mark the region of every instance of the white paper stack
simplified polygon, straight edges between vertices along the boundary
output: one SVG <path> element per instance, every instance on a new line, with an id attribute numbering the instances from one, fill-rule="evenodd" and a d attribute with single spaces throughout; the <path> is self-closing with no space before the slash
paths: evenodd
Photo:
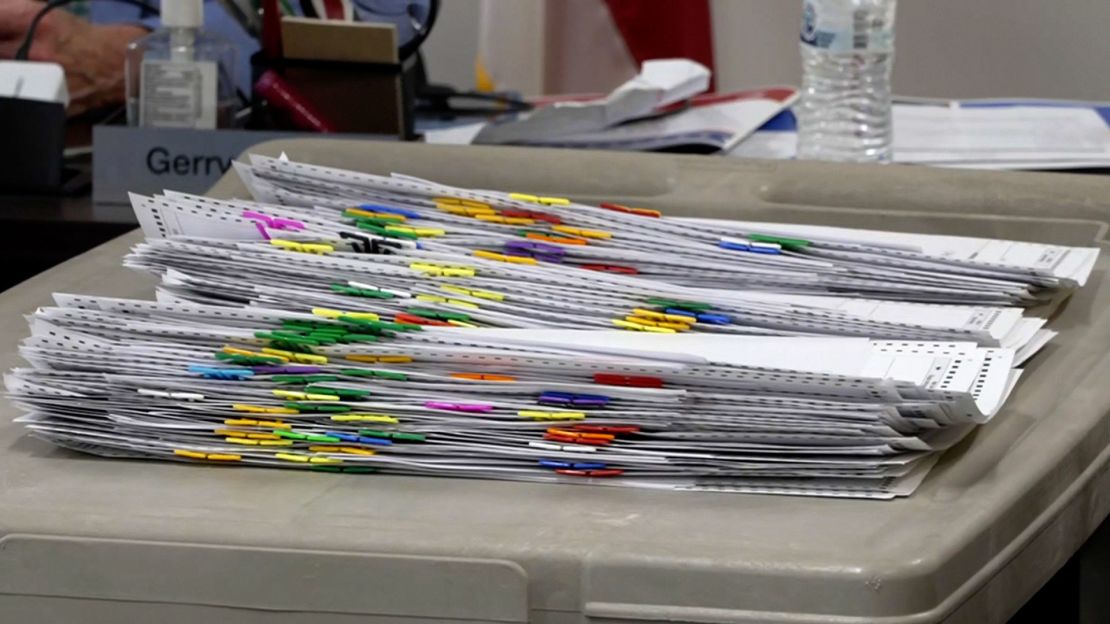
<path id="1" fill-rule="evenodd" d="M 683 288 L 721 288 L 821 294 L 946 303 L 1029 304 L 1052 298 L 1058 292 L 1082 285 L 1093 266 L 1098 249 L 962 237 L 918 235 L 814 226 L 693 219 L 649 218 L 656 212 L 608 204 L 602 207 L 573 204 L 564 199 L 455 188 L 402 176 L 384 177 L 255 157 L 252 167 L 239 167 L 260 203 L 223 202 L 177 194 L 157 198 L 133 197 L 133 205 L 148 238 L 166 237 L 213 238 L 274 244 L 270 239 L 309 240 L 322 237 L 341 244 L 334 250 L 357 256 L 360 239 L 392 246 L 398 257 L 449 260 L 470 266 L 490 267 L 481 274 L 505 273 L 507 264 L 492 261 L 513 255 L 512 270 L 533 275 L 581 275 L 580 267 L 596 271 L 586 281 L 634 283 L 630 275 Z M 269 229 L 257 216 L 258 211 L 294 224 Z M 382 218 L 382 207 L 394 218 L 412 220 L 395 222 Z"/>
<path id="2" fill-rule="evenodd" d="M 463 144 L 475 143 L 620 150 L 659 150 L 699 153 L 727 152 L 798 99 L 798 90 L 792 87 L 774 87 L 717 94 L 704 94 L 709 85 L 710 73 L 706 67 L 687 59 L 657 59 L 645 61 L 640 74 L 606 95 L 572 95 L 532 99 L 535 110 L 524 114 L 509 113 L 491 122 L 485 121 L 425 131 L 425 142 Z"/>
<path id="3" fill-rule="evenodd" d="M 105 456 L 345 472 L 374 472 L 785 494 L 887 498 L 912 493 L 940 453 L 996 414 L 1020 376 L 1019 365 L 1053 337 L 1041 318 L 1025 316 L 1023 306 L 1062 298 L 1088 278 L 1098 250 L 1010 241 L 904 234 L 811 226 L 670 218 L 644 208 L 581 205 L 565 199 L 452 187 L 403 176 L 384 177 L 259 157 L 240 169 L 256 199 L 224 201 L 175 193 L 132 199 L 147 238 L 125 263 L 161 276 L 156 302 L 61 294 L 30 318 L 32 333 L 20 350 L 32 368 L 13 370 L 5 380 L 32 433 L 68 448 Z"/>
<path id="4" fill-rule="evenodd" d="M 604 98 L 586 101 L 562 102 L 540 108 L 522 118 L 513 118 L 485 126 L 474 139 L 479 143 L 522 143 L 556 140 L 560 137 L 571 137 L 598 132 L 625 122 L 650 115 L 659 108 L 685 100 L 706 90 L 709 84 L 710 70 L 699 63 L 685 59 L 658 59 L 644 62 L 640 74 L 620 86 Z"/>
<path id="5" fill-rule="evenodd" d="M 911 98 L 898 98 L 909 102 L 893 105 L 893 160 L 897 163 L 980 169 L 1062 170 L 1084 168 L 1105 168 L 1110 165 L 1110 110 L 1105 103 L 1094 102 L 1022 100 L 1018 99 L 951 101 Z M 785 159 L 794 158 L 797 150 L 796 121 L 790 116 L 750 134 L 728 153 L 731 157 Z"/>
<path id="6" fill-rule="evenodd" d="M 98 455 L 353 472 L 375 471 L 667 488 L 887 498 L 911 492 L 940 452 L 994 415 L 1016 380 L 1012 350 L 981 348 L 972 343 L 890 343 L 865 339 L 636 334 L 618 331 L 457 329 L 433 328 L 394 332 L 369 320 L 330 320 L 299 313 L 59 295 L 60 307 L 38 310 L 20 353 L 36 368 L 15 370 L 5 378 L 10 394 L 29 414 L 21 419 L 33 433 L 59 445 Z M 310 326 L 306 334 L 335 336 L 306 353 L 274 349 L 266 337 Z"/>

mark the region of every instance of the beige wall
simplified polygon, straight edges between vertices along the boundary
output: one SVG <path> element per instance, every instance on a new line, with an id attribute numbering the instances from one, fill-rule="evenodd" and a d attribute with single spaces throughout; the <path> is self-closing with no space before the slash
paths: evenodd
<path id="1" fill-rule="evenodd" d="M 895 89 L 898 94 L 946 97 L 1028 96 L 1110 100 L 1110 0 L 901 0 L 898 7 Z M 800 78 L 797 42 L 801 0 L 713 0 L 714 32 L 719 85 L 725 89 L 781 83 L 797 84 Z M 427 43 L 426 57 L 431 80 L 470 87 L 478 33 L 478 0 L 445 0 L 437 28 Z"/>
<path id="2" fill-rule="evenodd" d="M 441 9 L 432 33 L 422 47 L 428 74 L 429 80 L 435 83 L 446 83 L 463 90 L 474 88 L 474 62 L 478 51 L 479 11 L 480 0 L 441 0 Z"/>

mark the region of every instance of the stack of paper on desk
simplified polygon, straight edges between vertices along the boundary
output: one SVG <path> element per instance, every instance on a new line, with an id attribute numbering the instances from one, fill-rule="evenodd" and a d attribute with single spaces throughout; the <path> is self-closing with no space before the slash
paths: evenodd
<path id="1" fill-rule="evenodd" d="M 634 121 L 575 133 L 537 133 L 527 138 L 499 139 L 486 136 L 490 127 L 483 123 L 426 132 L 426 141 L 430 143 L 454 143 L 487 142 L 584 149 L 637 150 L 664 150 L 674 152 L 703 153 L 728 152 L 762 125 L 789 107 L 798 97 L 797 89 L 784 87 L 770 88 L 700 96 L 691 99 L 685 106 L 659 111 Z"/>
<path id="2" fill-rule="evenodd" d="M 1098 250 L 1008 241 L 902 234 L 811 226 L 670 218 L 651 210 L 446 186 L 402 176 L 382 177 L 257 157 L 241 170 L 257 200 L 222 201 L 180 194 L 133 198 L 147 238 L 125 262 L 162 278 L 155 302 L 58 294 L 55 307 L 37 310 L 21 352 L 33 368 L 15 370 L 5 378 L 10 394 L 29 412 L 22 419 L 34 434 L 69 448 L 100 455 L 343 472 L 384 472 L 747 492 L 885 498 L 912 493 L 940 453 L 997 413 L 1019 377 L 1019 365 L 1053 337 L 1042 319 L 1024 316 L 1022 306 L 1057 299 L 1086 282 Z"/>
<path id="3" fill-rule="evenodd" d="M 769 120 L 788 108 L 798 97 L 797 89 L 790 87 L 774 87 L 719 94 L 705 94 L 710 82 L 710 69 L 687 59 L 656 59 L 645 61 L 641 73 L 606 95 L 584 95 L 552 96 L 529 100 L 536 109 L 525 113 L 510 112 L 495 120 L 424 131 L 427 143 L 456 143 L 509 144 L 587 149 L 656 150 L 702 153 L 727 152 Z"/>
<path id="4" fill-rule="evenodd" d="M 380 469 L 401 473 L 491 477 L 548 481 L 589 479 L 600 483 L 683 489 L 718 489 L 883 498 L 910 492 L 939 452 L 958 441 L 976 423 L 991 418 L 1016 379 L 1011 350 L 980 348 L 971 343 L 893 343 L 847 338 L 789 338 L 638 335 L 620 331 L 443 329 L 398 332 L 387 342 L 368 339 L 375 327 L 347 325 L 308 314 L 251 309 L 240 314 L 216 307 L 58 296 L 63 307 L 39 310 L 20 353 L 37 368 L 13 371 L 6 380 L 10 393 L 30 413 L 22 419 L 37 436 L 92 454 L 356 472 Z M 258 332 L 273 334 L 309 326 L 336 337 L 334 344 L 320 344 L 311 354 L 271 349 Z"/>
<path id="5" fill-rule="evenodd" d="M 455 188 L 401 176 L 384 177 L 255 157 L 251 168 L 240 167 L 256 198 L 271 205 L 217 201 L 175 194 L 157 198 L 134 197 L 135 210 L 148 237 L 171 236 L 248 240 L 273 247 L 270 237 L 297 240 L 321 236 L 341 242 L 336 251 L 357 253 L 361 239 L 386 239 L 396 253 L 380 262 L 402 263 L 405 258 L 447 261 L 483 267 L 482 275 L 533 276 L 582 275 L 581 268 L 594 270 L 588 279 L 602 284 L 639 283 L 628 275 L 688 288 L 737 288 L 935 302 L 1026 304 L 1051 298 L 1057 290 L 1080 286 L 1092 268 L 1098 250 L 964 237 L 917 235 L 782 224 L 660 218 L 655 211 L 605 204 L 600 207 L 572 203 L 564 199 Z M 283 222 L 268 226 L 256 216 L 258 207 Z M 382 206 L 396 211 L 383 217 Z M 510 256 L 511 264 L 496 261 Z"/>
<path id="6" fill-rule="evenodd" d="M 970 100 L 961 102 L 911 98 L 893 105 L 893 162 L 980 169 L 1045 169 L 1105 168 L 1110 165 L 1110 110 L 1105 103 L 1023 100 Z M 784 113 L 744 139 L 727 155 L 750 158 L 794 158 L 797 146 L 796 119 L 792 113 Z"/>
<path id="7" fill-rule="evenodd" d="M 605 97 L 586 101 L 561 102 L 541 108 L 518 119 L 512 119 L 486 126 L 477 134 L 476 143 L 515 143 L 556 139 L 562 136 L 574 136 L 601 131 L 621 123 L 647 116 L 659 108 L 685 100 L 706 90 L 709 86 L 710 72 L 705 66 L 687 59 L 657 59 L 644 61 L 640 74 L 620 86 Z"/>

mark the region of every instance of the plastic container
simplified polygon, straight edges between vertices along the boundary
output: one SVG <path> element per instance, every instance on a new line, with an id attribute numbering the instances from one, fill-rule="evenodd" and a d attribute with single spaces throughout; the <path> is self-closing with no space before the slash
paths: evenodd
<path id="1" fill-rule="evenodd" d="M 1110 256 L 1103 252 L 1089 282 L 1052 319 L 1059 336 L 1033 360 L 1003 412 L 946 455 L 913 496 L 893 501 L 863 501 L 376 475 L 347 475 L 88 458 L 27 437 L 15 407 L 0 400 L 0 622 L 66 624 L 460 624 L 464 623 L 641 624 L 869 623 L 910 624 L 1004 622 L 1067 561 L 1110 511 L 1110 286 Z M 950 170 L 921 167 L 862 167 L 810 162 L 769 162 L 684 156 L 312 138 L 264 143 L 250 151 L 385 175 L 396 172 L 481 188 L 566 195 L 587 202 L 609 201 L 661 209 L 666 214 L 1010 238 L 1110 248 L 1103 231 L 1110 218 L 1110 183 L 1098 176 Z M 23 365 L 15 349 L 28 330 L 23 318 L 58 290 L 122 297 L 150 297 L 155 280 L 121 267 L 121 258 L 140 237 L 133 232 L 0 294 L 0 369 Z M 209 195 L 222 200 L 247 196 L 233 171 Z"/>
<path id="2" fill-rule="evenodd" d="M 229 40 L 203 31 L 203 0 L 166 0 L 162 6 L 162 28 L 128 45 L 125 64 L 128 124 L 133 126 L 210 129 L 232 127 L 239 102 L 236 93 L 236 49 Z"/>
<path id="3" fill-rule="evenodd" d="M 894 23 L 896 0 L 805 0 L 800 45 L 804 71 L 801 100 L 796 109 L 798 120 L 798 158 L 850 162 L 890 162 L 892 155 L 891 75 L 894 58 Z"/>

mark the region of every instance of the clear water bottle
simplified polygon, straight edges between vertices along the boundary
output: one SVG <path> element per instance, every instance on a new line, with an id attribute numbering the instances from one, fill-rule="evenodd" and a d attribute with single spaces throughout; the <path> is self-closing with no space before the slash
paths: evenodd
<path id="1" fill-rule="evenodd" d="M 896 0 L 804 0 L 800 48 L 804 67 L 803 85 L 800 103 L 795 109 L 798 117 L 798 157 L 804 159 L 856 162 L 890 162 L 892 154 L 891 76 L 894 54 L 894 24 Z"/>

